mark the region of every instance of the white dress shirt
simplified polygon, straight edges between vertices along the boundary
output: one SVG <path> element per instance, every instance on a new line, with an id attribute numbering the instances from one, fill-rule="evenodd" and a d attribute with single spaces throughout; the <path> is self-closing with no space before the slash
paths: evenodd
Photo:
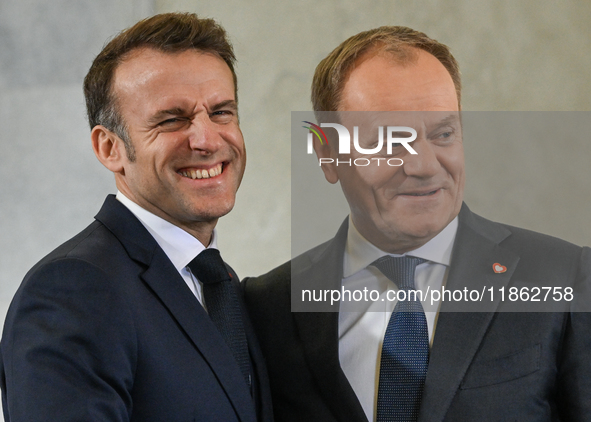
<path id="1" fill-rule="evenodd" d="M 378 301 L 363 303 L 359 302 L 351 303 L 341 301 L 339 316 L 339 357 L 341 366 L 360 402 L 369 421 L 375 421 L 381 350 L 386 329 L 396 301 L 386 300 L 388 290 L 398 291 L 397 286 L 385 276 L 375 267 L 369 265 L 382 256 L 403 256 L 384 252 L 365 239 L 354 226 L 351 218 L 349 218 L 349 227 L 344 257 L 343 288 L 353 291 L 366 289 L 379 291 L 380 295 Z M 422 247 L 404 254 L 424 259 L 428 261 L 417 266 L 415 274 L 415 288 L 424 292 L 428 289 L 440 289 L 445 284 L 458 225 L 457 216 L 441 232 Z M 430 344 L 433 340 L 439 304 L 429 307 L 428 297 L 424 297 L 422 302 L 426 315 Z"/>
<path id="2" fill-rule="evenodd" d="M 170 260 L 194 295 L 205 308 L 204 301 L 202 295 L 202 285 L 191 272 L 187 265 L 201 252 L 206 248 L 199 240 L 187 232 L 177 226 L 146 210 L 128 198 L 122 193 L 118 191 L 116 198 L 132 212 L 154 238 Z M 216 230 L 214 229 L 211 241 L 207 248 L 217 248 Z"/>

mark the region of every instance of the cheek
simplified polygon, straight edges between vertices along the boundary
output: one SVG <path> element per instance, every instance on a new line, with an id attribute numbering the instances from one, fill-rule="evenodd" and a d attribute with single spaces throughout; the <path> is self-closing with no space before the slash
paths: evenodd
<path id="1" fill-rule="evenodd" d="M 245 147 L 243 135 L 238 125 L 232 124 L 231 126 L 221 127 L 218 132 L 219 136 L 225 140 L 230 146 L 238 151 L 243 155 L 245 151 Z"/>
<path id="2" fill-rule="evenodd" d="M 396 175 L 399 173 L 400 167 L 389 166 L 383 163 L 378 166 L 376 162 L 371 162 L 369 166 L 340 165 L 338 168 L 339 178 L 345 194 L 350 203 L 353 202 L 359 205 L 362 203 L 373 204 L 390 199 L 395 195 L 395 191 L 399 184 L 396 180 Z"/>
<path id="3" fill-rule="evenodd" d="M 134 164 L 133 174 L 131 176 L 135 185 L 142 188 L 144 191 L 157 192 L 161 192 L 170 188 L 176 181 L 176 174 L 170 170 L 170 166 L 171 158 L 165 156 L 158 151 L 151 150 L 149 154 L 144 153 L 136 156 L 136 160 Z"/>
<path id="4" fill-rule="evenodd" d="M 398 179 L 399 174 L 402 174 L 401 167 L 397 166 L 391 166 L 382 161 L 378 167 L 378 162 L 371 162 L 370 166 L 362 167 L 357 167 L 359 177 L 369 189 L 375 192 L 375 195 L 382 196 L 386 199 L 391 199 L 394 195 L 400 183 Z"/>
<path id="5" fill-rule="evenodd" d="M 462 145 L 458 145 L 451 150 L 449 149 L 443 150 L 438 156 L 438 160 L 442 166 L 451 176 L 457 183 L 463 183 L 464 173 L 464 157 Z"/>

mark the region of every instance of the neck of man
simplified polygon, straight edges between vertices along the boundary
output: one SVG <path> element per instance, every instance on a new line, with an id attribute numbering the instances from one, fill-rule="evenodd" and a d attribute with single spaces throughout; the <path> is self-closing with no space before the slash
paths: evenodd
<path id="1" fill-rule="evenodd" d="M 124 184 L 116 183 L 118 190 L 130 200 L 145 210 L 182 229 L 194 237 L 207 248 L 212 241 L 213 231 L 219 218 L 215 218 L 203 220 L 176 220 L 156 206 L 148 202 L 139 200 Z"/>

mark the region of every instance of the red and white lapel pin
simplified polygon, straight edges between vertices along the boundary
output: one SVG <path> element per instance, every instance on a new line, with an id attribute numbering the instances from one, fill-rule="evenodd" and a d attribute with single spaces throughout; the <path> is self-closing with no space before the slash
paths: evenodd
<path id="1" fill-rule="evenodd" d="M 503 273 L 507 271 L 507 267 L 498 263 L 494 263 L 492 267 L 493 267 L 493 271 L 498 274 L 501 273 Z"/>

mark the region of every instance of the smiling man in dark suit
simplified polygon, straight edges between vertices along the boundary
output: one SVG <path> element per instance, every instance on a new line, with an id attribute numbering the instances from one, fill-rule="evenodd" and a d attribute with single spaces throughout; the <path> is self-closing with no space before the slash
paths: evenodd
<path id="1" fill-rule="evenodd" d="M 499 293 L 486 305 L 464 303 L 464 309 L 444 300 L 434 309 L 425 309 L 427 300 L 397 299 L 389 293 L 446 289 L 459 292 L 469 289 L 549 286 L 574 289 L 576 295 L 588 288 L 591 272 L 591 251 L 554 238 L 487 220 L 471 212 L 463 202 L 464 168 L 462 129 L 459 113 L 461 88 L 458 65 L 447 47 L 419 32 L 403 27 L 383 27 L 358 34 L 345 41 L 317 66 L 312 88 L 312 102 L 319 121 L 325 121 L 325 111 L 345 125 L 352 112 L 400 111 L 406 113 L 418 135 L 412 146 L 416 154 L 397 146 L 390 155 L 404 161 L 401 166 L 347 165 L 348 160 L 373 156 L 356 152 L 340 154 L 333 135 L 328 144 L 314 144 L 325 176 L 330 183 L 340 182 L 351 212 L 334 238 L 263 276 L 245 280 L 246 300 L 268 364 L 276 421 L 424 421 L 591 421 L 591 314 L 571 311 L 568 304 L 558 312 L 504 312 L 519 309 L 501 301 Z M 336 303 L 301 303 L 305 291 L 363 291 L 363 287 L 379 292 L 379 299 L 352 308 L 344 293 Z"/>
<path id="2" fill-rule="evenodd" d="M 1 343 L 3 406 L 6 421 L 232 421 L 251 422 L 272 420 L 266 370 L 239 292 L 237 275 L 219 258 L 214 228 L 219 218 L 232 210 L 245 167 L 245 146 L 238 122 L 234 53 L 222 27 L 210 19 L 201 19 L 193 14 L 166 14 L 149 18 L 122 32 L 107 44 L 94 61 L 84 82 L 93 150 L 102 164 L 114 173 L 118 194 L 107 198 L 94 223 L 43 259 L 27 274 L 9 309 Z"/>

